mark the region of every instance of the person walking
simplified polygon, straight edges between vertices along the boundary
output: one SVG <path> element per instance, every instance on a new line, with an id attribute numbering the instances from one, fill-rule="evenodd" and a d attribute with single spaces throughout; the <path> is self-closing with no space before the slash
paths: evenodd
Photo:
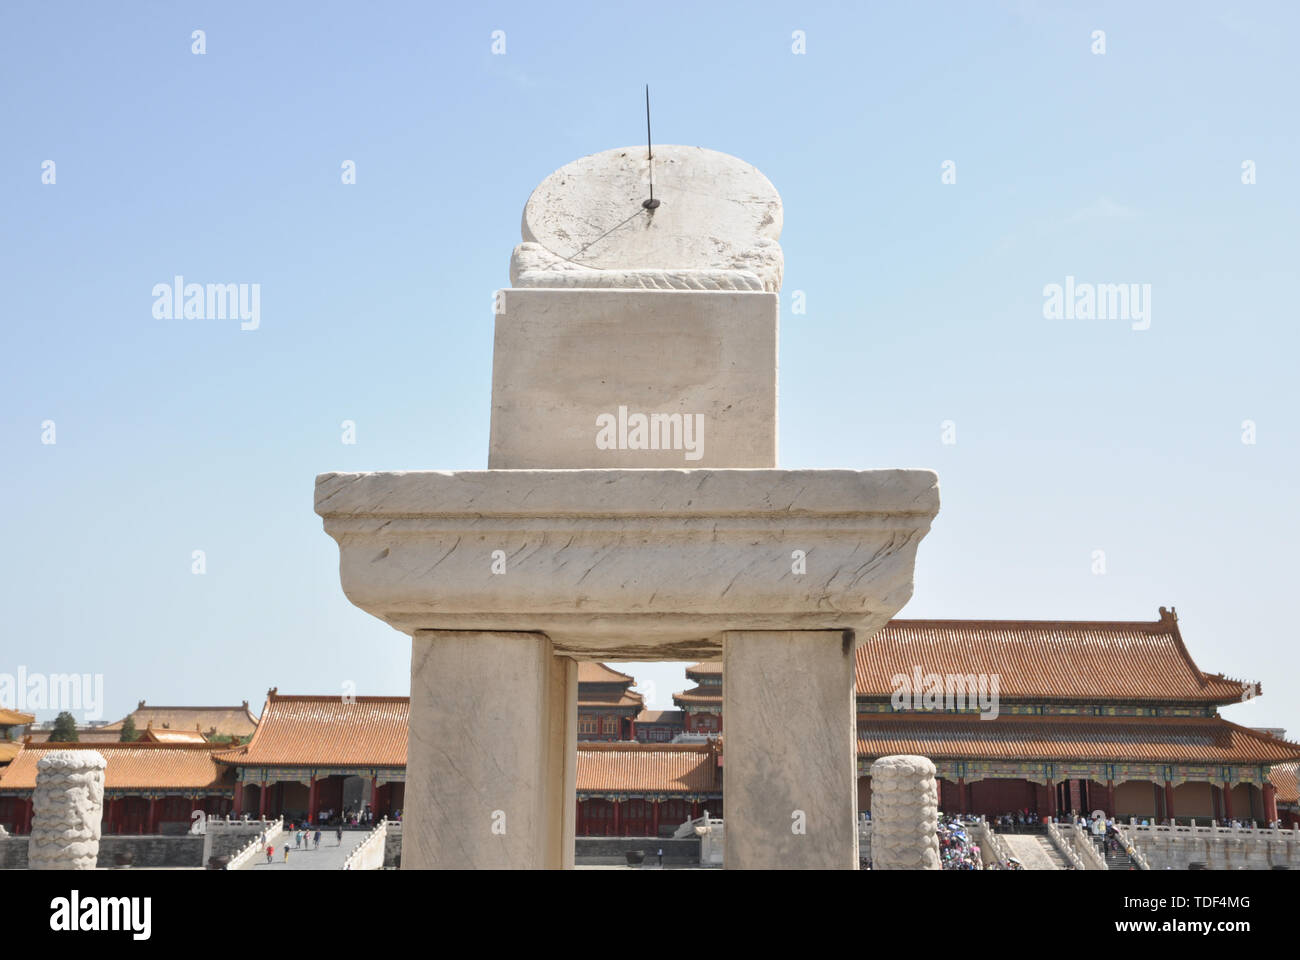
<path id="1" fill-rule="evenodd" d="M 658 865 L 661 869 L 663 865 L 663 849 L 658 847 Z"/>
<path id="2" fill-rule="evenodd" d="M 319 848 L 321 841 L 322 833 L 318 826 L 314 835 L 314 842 L 316 847 Z"/>
<path id="3" fill-rule="evenodd" d="M 283 849 L 283 859 L 286 864 L 290 856 L 289 855 L 290 846 L 286 843 Z"/>
<path id="4" fill-rule="evenodd" d="M 266 846 L 266 852 L 267 864 L 273 863 L 274 847 L 271 843 Z"/>
<path id="5" fill-rule="evenodd" d="M 343 829 L 341 823 L 336 829 L 337 845 L 341 845 L 343 833 Z"/>

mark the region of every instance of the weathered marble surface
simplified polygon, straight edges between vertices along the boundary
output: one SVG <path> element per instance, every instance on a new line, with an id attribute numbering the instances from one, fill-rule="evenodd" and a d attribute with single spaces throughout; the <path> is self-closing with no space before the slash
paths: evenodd
<path id="1" fill-rule="evenodd" d="M 554 655 L 550 642 L 541 634 L 419 631 L 413 636 L 407 784 L 402 869 L 532 869 L 572 867 L 577 699 L 576 662 Z"/>
<path id="2" fill-rule="evenodd" d="M 914 755 L 896 755 L 877 759 L 871 767 L 872 847 L 872 870 L 941 870 L 937 832 L 939 812 L 936 768 L 928 758 Z"/>
<path id="3" fill-rule="evenodd" d="M 724 635 L 725 801 L 725 864 L 728 869 L 858 869 L 855 677 L 854 637 L 851 631 L 733 631 Z"/>
<path id="4" fill-rule="evenodd" d="M 316 479 L 316 509 L 340 549 L 340 576 L 350 601 L 407 634 L 422 629 L 545 632 L 559 653 L 585 658 L 671 661 L 720 655 L 724 630 L 857 630 L 860 636 L 873 636 L 911 597 L 915 552 L 939 507 L 937 477 L 927 470 L 523 470 L 495 471 L 323 474 Z M 805 572 L 799 573 L 795 550 L 804 553 Z"/>
<path id="5" fill-rule="evenodd" d="M 609 290 L 503 290 L 502 312 L 496 315 L 489 469 L 775 467 L 777 463 L 777 351 L 778 301 L 776 294 Z M 600 416 L 618 416 L 620 405 L 630 414 L 691 417 L 693 443 L 680 432 L 664 440 L 683 440 L 671 449 L 602 449 L 598 442 Z"/>
<path id="6" fill-rule="evenodd" d="M 106 760 L 99 752 L 91 750 L 61 750 L 48 753 L 39 760 L 33 798 L 33 818 L 28 850 L 28 867 L 35 870 L 82 870 L 95 868 L 99 852 Z"/>
<path id="7" fill-rule="evenodd" d="M 776 293 L 781 285 L 782 257 L 778 242 L 784 218 L 779 194 L 763 174 L 741 159 L 701 147 L 656 145 L 650 160 L 644 147 L 617 148 L 579 159 L 550 174 L 534 191 L 525 206 L 521 233 L 526 244 L 537 244 L 543 249 L 517 251 L 512 263 L 512 282 L 517 286 L 619 286 L 685 289 L 750 289 L 750 280 L 757 279 L 759 289 Z M 648 195 L 652 167 L 655 196 L 662 204 L 652 212 L 641 205 Z"/>

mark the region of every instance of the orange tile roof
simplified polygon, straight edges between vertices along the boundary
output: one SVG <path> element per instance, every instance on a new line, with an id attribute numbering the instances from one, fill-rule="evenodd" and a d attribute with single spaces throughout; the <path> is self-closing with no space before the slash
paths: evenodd
<path id="1" fill-rule="evenodd" d="M 208 742 L 202 733 L 196 730 L 187 731 L 166 729 L 147 728 L 140 734 L 140 740 L 147 742 L 178 743 L 204 743 Z"/>
<path id="2" fill-rule="evenodd" d="M 23 746 L 22 741 L 0 740 L 0 764 L 8 763 L 16 756 Z"/>
<path id="3" fill-rule="evenodd" d="M 21 726 L 34 723 L 35 719 L 34 715 L 21 712 L 0 707 L 0 727 L 7 726 Z"/>
<path id="4" fill-rule="evenodd" d="M 151 706 L 140 700 L 138 707 L 129 716 L 133 717 L 137 730 L 142 731 L 149 726 L 189 731 L 197 728 L 206 733 L 236 735 L 243 737 L 253 733 L 259 720 L 251 712 L 246 701 L 238 706 Z M 119 732 L 125 722 L 125 717 L 100 729 Z"/>
<path id="5" fill-rule="evenodd" d="M 56 750 L 96 750 L 106 758 L 105 789 L 194 789 L 228 787 L 234 782 L 226 769 L 215 762 L 211 745 L 140 743 L 81 744 L 81 743 L 26 744 L 0 776 L 0 792 L 34 790 L 38 762 L 46 753 Z"/>
<path id="6" fill-rule="evenodd" d="M 627 688 L 636 682 L 633 677 L 614 670 L 602 663 L 591 661 L 580 661 L 578 665 L 578 706 L 600 707 L 641 708 L 644 703 L 643 695 Z"/>
<path id="7" fill-rule="evenodd" d="M 577 792 L 714 792 L 721 789 L 717 772 L 717 755 L 711 744 L 654 744 L 591 741 L 578 743 L 577 760 Z"/>
<path id="8" fill-rule="evenodd" d="M 111 743 L 120 742 L 121 730 L 108 730 L 104 727 L 97 727 L 93 728 L 77 728 L 78 743 Z M 43 743 L 50 740 L 53 730 L 47 729 L 45 730 L 33 730 L 28 735 L 32 743 Z"/>
<path id="9" fill-rule="evenodd" d="M 720 676 L 722 673 L 723 665 L 721 661 L 710 661 L 692 664 L 685 669 L 685 675 L 689 678 L 693 679 L 702 676 Z"/>
<path id="10" fill-rule="evenodd" d="M 1150 701 L 1224 704 L 1242 699 L 1248 684 L 1199 671 L 1182 641 L 1174 614 L 1161 608 L 1161 619 L 1152 623 L 953 620 L 895 620 L 857 648 L 856 675 L 858 696 L 888 697 L 894 690 L 893 677 L 901 673 L 911 676 L 918 665 L 923 673 L 999 675 L 999 696 L 1004 700 L 1060 700 L 1093 702 Z"/>
<path id="11" fill-rule="evenodd" d="M 578 661 L 577 676 L 579 683 L 619 683 L 630 684 L 635 682 L 633 677 L 615 670 L 602 663 L 594 661 Z"/>
<path id="12" fill-rule="evenodd" d="M 1275 765 L 1270 769 L 1269 779 L 1276 788 L 1276 799 L 1278 803 L 1296 804 L 1300 803 L 1300 764 L 1293 762 Z"/>
<path id="13" fill-rule="evenodd" d="M 251 741 L 244 746 L 222 752 L 217 755 L 224 763 L 263 766 L 400 766 L 406 764 L 409 696 L 357 696 L 347 703 L 338 695 L 281 695 L 272 690 Z"/>
<path id="14" fill-rule="evenodd" d="M 871 758 L 892 754 L 920 754 L 936 760 L 1079 760 L 1101 762 L 1266 764 L 1300 758 L 1300 746 L 1215 717 L 1169 718 L 1001 716 L 993 720 L 981 720 L 978 716 L 932 713 L 863 715 L 858 720 L 858 755 Z"/>
<path id="15" fill-rule="evenodd" d="M 637 724 L 682 724 L 684 720 L 682 710 L 643 710 L 635 717 Z"/>
<path id="16" fill-rule="evenodd" d="M 603 707 L 623 707 L 640 708 L 644 705 L 643 695 L 632 691 L 621 691 L 610 693 L 594 692 L 579 689 L 578 706 Z"/>
<path id="17" fill-rule="evenodd" d="M 671 698 L 676 702 L 682 702 L 696 704 L 712 704 L 721 705 L 724 700 L 720 689 L 707 689 L 700 687 L 696 687 L 683 692 L 674 693 Z"/>

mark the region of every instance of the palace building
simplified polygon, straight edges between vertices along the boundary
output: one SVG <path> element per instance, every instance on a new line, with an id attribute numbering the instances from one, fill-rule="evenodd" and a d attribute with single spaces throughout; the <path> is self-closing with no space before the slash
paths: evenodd
<path id="1" fill-rule="evenodd" d="M 1162 608 L 1155 622 L 1077 622 L 894 620 L 857 651 L 859 809 L 870 809 L 870 763 L 880 756 L 903 753 L 926 755 L 936 763 L 941 779 L 941 806 L 945 812 L 993 814 L 1026 809 L 1041 816 L 1100 809 L 1118 817 L 1278 820 L 1277 788 L 1269 776 L 1272 766 L 1300 759 L 1300 745 L 1223 719 L 1217 709 L 1260 695 L 1259 686 L 1199 670 L 1185 646 L 1174 611 Z M 998 710 L 995 718 L 981 717 L 978 704 L 915 710 L 913 703 L 900 710 L 893 700 L 900 675 L 914 676 L 919 665 L 921 674 L 966 678 L 968 687 L 982 677 L 998 677 Z"/>
<path id="2" fill-rule="evenodd" d="M 578 741 L 630 741 L 636 739 L 636 720 L 644 708 L 643 696 L 630 689 L 636 679 L 597 662 L 586 661 L 578 663 Z"/>
<path id="3" fill-rule="evenodd" d="M 682 710 L 684 717 L 684 732 L 691 733 L 716 734 L 722 732 L 722 670 L 720 662 L 695 663 L 686 669 L 687 680 L 695 682 L 696 686 L 686 691 L 673 694 L 673 703 Z"/>
<path id="4" fill-rule="evenodd" d="M 15 833 L 30 833 L 32 816 L 32 795 L 35 787 L 38 761 L 47 753 L 57 750 L 96 750 L 107 759 L 102 832 L 140 834 L 183 833 L 189 830 L 194 810 L 210 815 L 228 815 L 233 809 L 235 782 L 232 772 L 215 760 L 216 746 L 210 743 L 108 742 L 72 743 L 24 743 L 12 762 L 0 774 L 0 824 Z"/>
<path id="5" fill-rule="evenodd" d="M 1185 646 L 1174 611 L 1165 609 L 1151 622 L 894 620 L 856 652 L 859 809 L 871 809 L 870 763 L 884 754 L 913 753 L 930 757 L 940 770 L 940 804 L 946 813 L 998 814 L 1020 810 L 1040 817 L 1099 809 L 1118 817 L 1300 822 L 1297 775 L 1300 747 L 1274 731 L 1252 729 L 1221 718 L 1219 708 L 1259 695 L 1259 686 L 1200 670 Z M 281 695 L 273 688 L 247 743 L 235 746 L 193 741 L 202 731 L 161 728 L 144 716 L 142 742 L 73 744 L 72 749 L 98 749 L 108 758 L 105 831 L 134 833 L 177 830 L 194 812 L 317 820 L 367 806 L 377 815 L 399 815 L 404 802 L 410 698 Z M 579 668 L 576 822 L 578 836 L 664 836 L 704 811 L 723 816 L 725 744 L 721 664 L 703 662 L 686 668 L 695 688 L 673 695 L 678 711 L 647 710 L 631 676 L 594 662 Z M 68 746 L 26 741 L 0 771 L 0 824 L 19 833 L 30 830 L 30 800 L 37 762 L 44 751 Z"/>

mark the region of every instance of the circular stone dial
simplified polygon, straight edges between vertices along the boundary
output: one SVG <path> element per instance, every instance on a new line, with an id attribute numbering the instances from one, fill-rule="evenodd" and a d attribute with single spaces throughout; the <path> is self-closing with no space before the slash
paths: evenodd
<path id="1" fill-rule="evenodd" d="M 610 150 L 579 159 L 555 171 L 536 188 L 525 206 L 522 228 L 523 240 L 540 244 L 556 256 L 582 266 L 598 269 L 733 269 L 761 241 L 778 241 L 783 223 L 781 198 L 769 180 L 752 165 L 729 155 L 699 147 L 655 145 L 651 161 L 644 146 Z M 654 197 L 662 204 L 652 212 L 641 205 L 650 196 L 649 177 L 653 163 Z"/>

